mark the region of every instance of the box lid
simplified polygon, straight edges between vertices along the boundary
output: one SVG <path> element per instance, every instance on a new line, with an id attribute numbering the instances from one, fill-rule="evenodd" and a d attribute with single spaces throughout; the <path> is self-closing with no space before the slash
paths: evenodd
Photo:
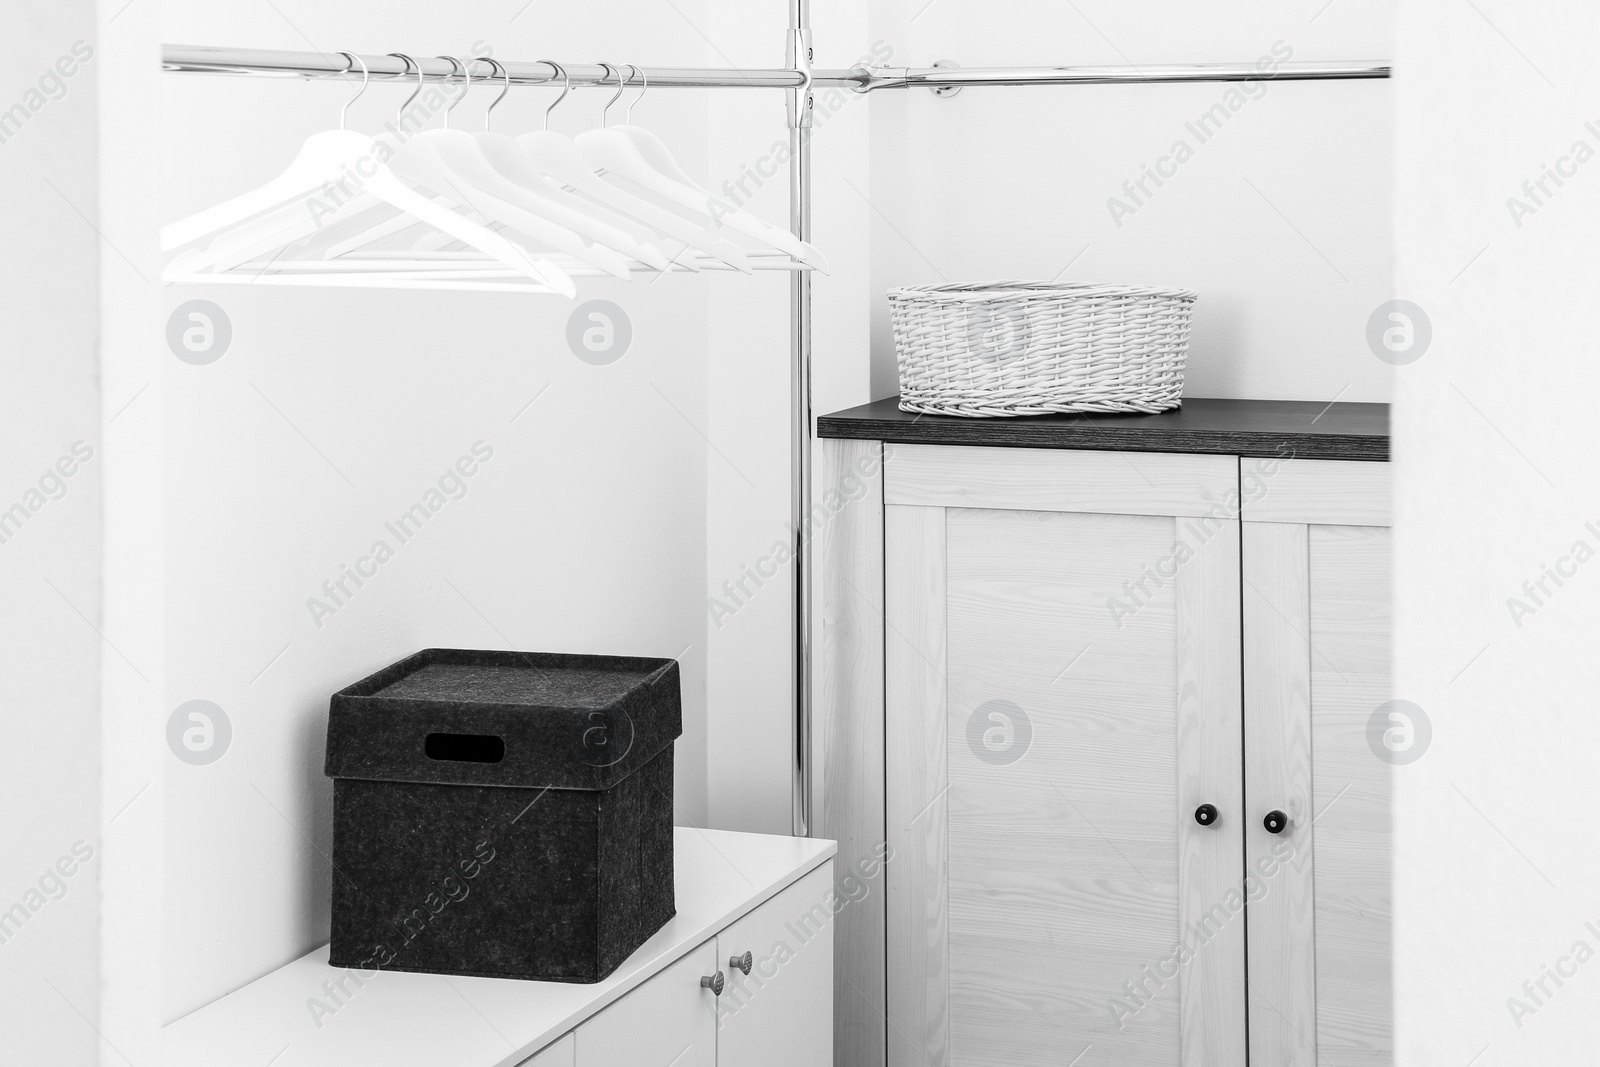
<path id="1" fill-rule="evenodd" d="M 678 662 L 672 659 L 427 648 L 332 695 L 330 705 L 325 772 L 331 778 L 419 783 L 583 790 L 608 790 L 649 761 L 682 733 Z"/>

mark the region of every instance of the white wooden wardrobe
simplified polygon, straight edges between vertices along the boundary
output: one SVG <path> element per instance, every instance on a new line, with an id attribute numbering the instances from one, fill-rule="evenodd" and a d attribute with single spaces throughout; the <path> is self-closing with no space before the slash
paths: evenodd
<path id="1" fill-rule="evenodd" d="M 1304 457 L 1377 450 L 1373 440 L 1237 434 L 1208 446 L 1174 432 L 1175 452 L 1059 447 L 1019 447 L 870 440 L 911 429 L 845 413 L 822 429 L 859 438 L 825 440 L 823 484 L 865 482 L 869 492 L 831 517 L 824 535 L 821 827 L 849 856 L 881 835 L 890 848 L 879 912 L 840 917 L 837 1064 L 1171 1067 L 1389 1064 L 1389 786 L 1394 767 L 1368 737 L 1388 693 L 1388 471 L 1385 462 Z"/>

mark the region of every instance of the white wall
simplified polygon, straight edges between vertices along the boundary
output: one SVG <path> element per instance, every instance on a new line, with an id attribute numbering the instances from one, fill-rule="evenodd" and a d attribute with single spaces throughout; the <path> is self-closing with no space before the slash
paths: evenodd
<path id="1" fill-rule="evenodd" d="M 1396 695 L 1423 706 L 1434 726 L 1432 747 L 1397 779 L 1395 991 L 1400 1064 L 1572 1064 L 1593 1062 L 1600 1035 L 1600 904 L 1596 897 L 1595 811 L 1600 808 L 1597 623 L 1600 618 L 1600 535 L 1600 483 L 1595 476 L 1592 398 L 1600 383 L 1590 309 L 1600 283 L 1591 238 L 1600 222 L 1600 164 L 1567 159 L 1581 140 L 1586 159 L 1600 149 L 1592 44 L 1600 19 L 1593 7 L 1410 2 L 1399 20 L 1396 226 L 1399 291 L 1431 317 L 1436 340 L 1421 360 L 1396 372 Z M 1550 166 L 1569 171 L 1561 186 L 1547 178 L 1536 203 L 1522 188 Z M 1508 201 L 1514 197 L 1536 210 L 1517 224 Z M 1523 583 L 1543 580 L 1545 590 L 1530 596 Z M 1555 583 L 1545 567 L 1576 573 Z"/>
<path id="2" fill-rule="evenodd" d="M 1367 318 L 1389 294 L 1390 86 L 1386 82 L 1267 84 L 1251 99 L 1239 87 L 1210 84 L 966 90 L 942 99 L 925 90 L 873 95 L 873 393 L 882 397 L 898 392 L 884 290 L 892 286 L 1021 278 L 1184 286 L 1200 291 L 1185 392 L 1188 396 L 1361 401 L 1388 400 L 1388 367 L 1373 358 L 1364 341 Z M 1389 0 L 1240 0 L 1227 4 L 1027 0 L 875 0 L 872 34 L 895 45 L 894 64 L 918 66 L 949 58 L 964 66 L 1173 64 L 1254 61 L 1279 47 L 1296 61 L 1388 58 L 1391 8 Z M 1188 142 L 1194 155 L 1141 205 L 1121 189 L 1171 152 L 1178 139 Z M 1205 144 L 1185 127 L 1215 104 L 1231 100 L 1238 109 Z M 1117 223 L 1106 203 L 1114 196 L 1135 209 Z"/>
<path id="3" fill-rule="evenodd" d="M 6 812 L 0 871 L 0 1044 L 7 1063 L 92 1063 L 99 996 L 97 898 L 104 851 L 99 830 L 99 721 L 101 473 L 103 454 L 97 373 L 96 88 L 99 78 L 93 4 L 76 0 L 48 5 L 6 5 L 0 9 L 0 35 L 7 43 L 7 61 L 0 75 L 0 198 L 7 215 L 0 279 L 5 321 L 0 394 L 0 651 L 0 811 Z"/>

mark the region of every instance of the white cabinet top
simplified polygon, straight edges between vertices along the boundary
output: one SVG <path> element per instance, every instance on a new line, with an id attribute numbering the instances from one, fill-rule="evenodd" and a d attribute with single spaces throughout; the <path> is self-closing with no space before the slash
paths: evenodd
<path id="1" fill-rule="evenodd" d="M 834 842 L 677 827 L 675 844 L 676 916 L 604 981 L 593 984 L 550 983 L 384 971 L 362 982 L 354 971 L 329 967 L 326 945 L 164 1028 L 162 1063 L 168 1067 L 234 1067 L 244 1064 L 278 1067 L 357 1067 L 368 1063 L 393 1067 L 514 1067 L 834 856 Z"/>

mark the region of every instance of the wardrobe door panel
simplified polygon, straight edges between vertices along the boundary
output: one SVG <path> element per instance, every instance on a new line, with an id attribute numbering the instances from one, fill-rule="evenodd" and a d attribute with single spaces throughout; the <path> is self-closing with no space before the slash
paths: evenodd
<path id="1" fill-rule="evenodd" d="M 894 855 L 888 867 L 890 1064 L 1118 1067 L 1236 1066 L 1244 1060 L 1244 987 L 1237 523 L 1161 515 L 890 505 L 885 513 L 887 824 Z M 1200 826 L 1193 815 L 1202 802 L 1216 805 L 1222 820 Z"/>
<path id="2" fill-rule="evenodd" d="M 1371 724 L 1389 697 L 1389 530 L 1372 526 L 1245 522 L 1244 527 L 1246 720 L 1247 854 L 1255 881 L 1249 915 L 1250 1039 L 1252 1062 L 1295 1067 L 1383 1066 L 1392 1063 L 1390 813 L 1392 777 L 1406 756 L 1375 743 Z M 1288 814 L 1288 827 L 1273 835 L 1261 823 L 1272 809 Z"/>
<path id="3" fill-rule="evenodd" d="M 1127 1014 L 1107 1010 L 1127 982 L 1171 952 L 1178 920 L 1176 609 L 1172 587 L 1161 589 L 1135 614 L 1114 622 L 1100 593 L 1172 551 L 1174 521 L 1157 517 L 956 510 L 949 512 L 948 672 L 947 685 L 949 1000 L 952 1064 L 1045 1064 L 1091 1048 L 1084 1062 L 1176 1065 L 1179 1052 L 1179 992 L 1176 982 L 1149 983 L 1143 1005 L 1126 1004 Z"/>
<path id="4" fill-rule="evenodd" d="M 1313 794 L 1318 817 L 1313 831 L 1316 875 L 1316 967 L 1318 1063 L 1331 1067 L 1386 1065 L 1392 1058 L 1391 913 L 1391 782 L 1397 766 L 1377 756 L 1369 739 L 1369 722 L 1389 697 L 1390 617 L 1390 531 L 1374 527 L 1312 526 L 1310 532 L 1311 643 Z M 1399 723 L 1398 745 L 1417 742 Z M 1388 758 L 1406 758 L 1403 750 Z M 1392 727 L 1385 716 L 1384 733 Z"/>

